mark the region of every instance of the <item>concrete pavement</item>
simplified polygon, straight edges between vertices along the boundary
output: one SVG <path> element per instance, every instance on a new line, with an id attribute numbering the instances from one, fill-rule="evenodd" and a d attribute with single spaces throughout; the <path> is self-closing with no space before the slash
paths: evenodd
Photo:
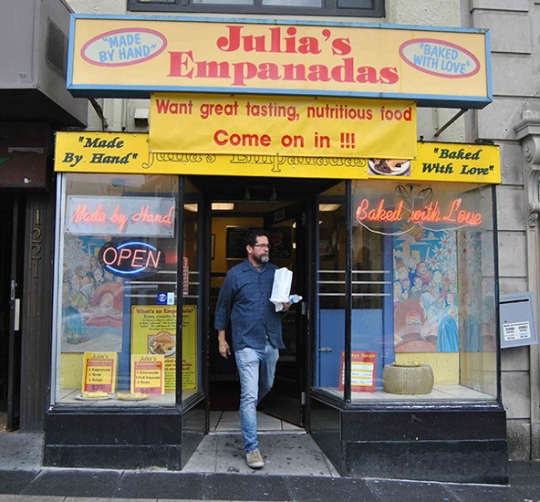
<path id="1" fill-rule="evenodd" d="M 540 462 L 511 462 L 509 466 L 510 483 L 506 486 L 421 482 L 400 480 L 347 478 L 325 474 L 298 475 L 294 470 L 240 471 L 217 472 L 215 468 L 197 472 L 174 472 L 158 470 L 143 470 L 137 471 L 49 468 L 41 467 L 41 434 L 0 434 L 0 502 L 37 502 L 164 501 L 182 500 L 235 501 L 384 502 L 432 501 L 481 502 L 540 502 Z"/>

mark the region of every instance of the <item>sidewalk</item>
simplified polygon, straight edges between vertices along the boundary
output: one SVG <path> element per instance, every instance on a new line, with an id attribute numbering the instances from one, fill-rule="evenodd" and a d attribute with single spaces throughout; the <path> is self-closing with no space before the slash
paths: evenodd
<path id="1" fill-rule="evenodd" d="M 445 501 L 476 502 L 540 501 L 540 463 L 510 462 L 510 482 L 508 486 L 441 483 L 334 477 L 315 475 L 286 475 L 267 474 L 264 470 L 248 473 L 226 472 L 172 472 L 157 470 L 130 471 L 50 468 L 41 467 L 41 436 L 36 434 L 1 434 L 0 441 L 0 502 L 86 502 L 140 500 L 282 501 L 337 502 L 406 502 L 410 501 L 421 502 Z"/>

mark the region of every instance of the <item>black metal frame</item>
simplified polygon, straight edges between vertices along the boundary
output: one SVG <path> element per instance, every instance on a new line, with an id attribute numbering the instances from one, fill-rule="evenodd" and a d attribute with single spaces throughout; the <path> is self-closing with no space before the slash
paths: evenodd
<path id="1" fill-rule="evenodd" d="M 322 7 L 318 8 L 309 7 L 263 6 L 261 0 L 253 0 L 253 5 L 194 4 L 189 0 L 173 0 L 167 3 L 159 0 L 127 0 L 127 10 L 133 12 L 213 13 L 225 13 L 242 15 L 247 14 L 274 15 L 296 15 L 359 17 L 366 17 L 381 18 L 385 16 L 385 0 L 360 0 L 367 6 L 358 8 L 338 8 L 338 0 L 323 0 Z"/>

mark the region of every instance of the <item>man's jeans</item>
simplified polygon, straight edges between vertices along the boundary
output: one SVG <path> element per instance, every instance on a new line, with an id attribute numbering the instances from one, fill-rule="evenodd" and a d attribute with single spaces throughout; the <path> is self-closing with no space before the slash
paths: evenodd
<path id="1" fill-rule="evenodd" d="M 245 451 L 248 453 L 259 449 L 257 435 L 257 423 L 256 406 L 270 390 L 273 384 L 276 365 L 280 352 L 267 341 L 264 350 L 245 348 L 235 352 L 235 356 L 240 377 L 241 388 L 240 409 L 240 419 Z"/>

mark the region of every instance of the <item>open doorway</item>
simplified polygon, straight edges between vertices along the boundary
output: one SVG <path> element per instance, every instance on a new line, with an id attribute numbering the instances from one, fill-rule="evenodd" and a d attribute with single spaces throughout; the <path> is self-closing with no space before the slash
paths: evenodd
<path id="1" fill-rule="evenodd" d="M 263 228 L 269 232 L 271 245 L 270 260 L 279 267 L 285 267 L 293 271 L 293 285 L 291 291 L 303 296 L 304 302 L 293 307 L 291 311 L 283 320 L 283 339 L 287 348 L 280 353 L 273 390 L 260 405 L 261 412 L 301 428 L 305 423 L 303 403 L 308 381 L 307 370 L 308 347 L 307 338 L 307 289 L 309 242 L 306 229 L 306 214 L 315 203 L 315 195 L 337 181 L 314 180 L 218 177 L 190 177 L 190 182 L 205 194 L 210 212 L 209 224 L 210 262 L 210 276 L 208 348 L 208 389 L 210 412 L 210 430 L 212 430 L 212 412 L 229 412 L 231 419 L 236 417 L 239 407 L 240 387 L 234 356 L 226 360 L 219 355 L 217 333 L 213 327 L 215 307 L 220 289 L 227 273 L 232 267 L 242 262 L 246 258 L 244 238 L 250 228 Z"/>
<path id="2" fill-rule="evenodd" d="M 231 206 L 224 206 L 214 202 L 212 212 L 210 322 L 212 327 L 216 301 L 227 271 L 239 264 L 245 259 L 245 236 L 252 228 L 263 228 L 269 232 L 271 247 L 270 254 L 272 263 L 293 271 L 293 292 L 301 292 L 302 288 L 300 279 L 303 275 L 297 260 L 297 254 L 305 244 L 298 239 L 299 219 L 298 215 L 299 205 L 296 201 L 244 201 L 227 202 Z M 283 339 L 287 349 L 280 350 L 280 358 L 277 365 L 274 387 L 272 391 L 259 406 L 260 411 L 299 426 L 303 425 L 300 397 L 304 389 L 303 366 L 305 354 L 298 352 L 303 337 L 301 318 L 301 305 L 297 305 L 282 319 Z M 218 353 L 217 333 L 212 329 L 209 344 L 210 353 L 209 390 L 211 411 L 237 411 L 239 407 L 240 388 L 238 374 L 234 357 L 223 359 Z M 294 401 L 284 406 L 281 395 L 286 391 Z M 232 346 L 230 327 L 226 336 Z"/>
<path id="3" fill-rule="evenodd" d="M 22 229 L 24 217 L 24 205 L 21 201 L 22 197 L 7 195 L 0 200 L 0 213 L 4 216 L 0 221 L 0 235 L 4 244 L 0 249 L 0 431 L 11 431 L 19 428 L 20 420 L 20 380 L 21 358 L 21 329 L 19 320 L 20 310 L 20 293 L 22 289 L 22 279 L 23 269 L 22 264 L 23 234 Z"/>

